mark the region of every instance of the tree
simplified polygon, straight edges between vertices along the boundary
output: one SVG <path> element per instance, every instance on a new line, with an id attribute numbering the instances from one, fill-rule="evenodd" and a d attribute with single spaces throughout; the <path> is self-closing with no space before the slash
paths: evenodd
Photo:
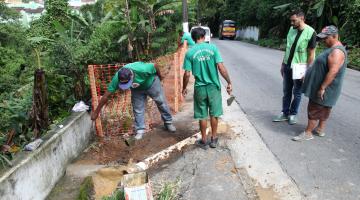
<path id="1" fill-rule="evenodd" d="M 15 10 L 8 7 L 6 5 L 4 0 L 0 0 L 0 23 L 4 21 L 12 21 L 17 20 L 20 16 L 20 14 Z"/>

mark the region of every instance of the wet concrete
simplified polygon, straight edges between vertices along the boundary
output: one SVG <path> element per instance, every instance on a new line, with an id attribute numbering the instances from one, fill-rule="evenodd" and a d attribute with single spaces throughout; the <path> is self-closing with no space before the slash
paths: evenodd
<path id="1" fill-rule="evenodd" d="M 156 170 L 149 171 L 151 183 L 156 187 L 179 180 L 179 185 L 178 198 L 185 200 L 196 200 L 205 199 L 218 200 L 229 199 L 244 200 L 248 199 L 244 188 L 241 183 L 239 176 L 234 168 L 235 166 L 230 155 L 229 151 L 221 140 L 224 138 L 220 138 L 220 148 L 204 150 L 195 146 L 191 147 L 177 159 L 172 161 L 171 163 L 165 163 Z"/>

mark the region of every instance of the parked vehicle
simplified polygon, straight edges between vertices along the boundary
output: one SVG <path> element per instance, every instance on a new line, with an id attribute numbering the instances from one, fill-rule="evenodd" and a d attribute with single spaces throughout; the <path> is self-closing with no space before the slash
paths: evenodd
<path id="1" fill-rule="evenodd" d="M 191 33 L 193 29 L 198 28 L 202 28 L 204 29 L 206 33 L 205 38 L 205 42 L 210 43 L 210 42 L 212 35 L 209 27 L 205 26 L 193 26 L 190 31 L 190 33 Z"/>
<path id="2" fill-rule="evenodd" d="M 225 38 L 230 38 L 228 39 L 234 40 L 236 36 L 236 30 L 235 21 L 229 20 L 224 20 L 221 24 L 219 30 L 219 39 L 221 40 Z"/>

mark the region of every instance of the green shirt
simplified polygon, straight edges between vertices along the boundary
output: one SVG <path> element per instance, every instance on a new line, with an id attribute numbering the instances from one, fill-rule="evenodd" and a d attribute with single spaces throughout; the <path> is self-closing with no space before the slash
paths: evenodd
<path id="1" fill-rule="evenodd" d="M 220 84 L 218 72 L 217 63 L 224 62 L 216 46 L 212 44 L 209 44 L 204 42 L 202 43 L 195 44 L 192 48 L 188 50 L 185 56 L 183 67 L 185 71 L 191 71 L 195 78 L 195 86 L 202 86 L 212 84 L 217 85 L 220 89 Z"/>
<path id="2" fill-rule="evenodd" d="M 181 40 L 181 44 L 183 44 L 186 39 L 187 41 L 187 45 L 188 43 L 189 47 L 193 47 L 191 46 L 195 45 L 195 43 L 190 34 L 191 33 L 185 32 L 182 37 Z"/>
<path id="3" fill-rule="evenodd" d="M 150 88 L 153 82 L 156 75 L 156 72 L 155 65 L 152 63 L 136 62 L 125 65 L 124 67 L 132 70 L 134 74 L 134 77 L 133 84 L 132 88 L 136 90 L 146 90 Z M 116 91 L 118 88 L 119 81 L 118 77 L 118 73 L 116 73 L 112 79 L 111 83 L 108 86 L 107 90 L 112 93 Z M 139 85 L 136 88 L 135 85 Z"/>

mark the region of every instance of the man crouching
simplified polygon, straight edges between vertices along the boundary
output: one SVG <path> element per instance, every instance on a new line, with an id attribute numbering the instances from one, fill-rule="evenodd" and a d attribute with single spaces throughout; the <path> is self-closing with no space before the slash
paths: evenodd
<path id="1" fill-rule="evenodd" d="M 176 129 L 172 122 L 172 118 L 169 107 L 166 101 L 161 84 L 162 77 L 158 68 L 154 63 L 135 62 L 126 65 L 119 70 L 113 77 L 111 82 L 108 86 L 107 90 L 101 99 L 96 109 L 92 112 L 91 117 L 92 120 L 96 120 L 102 107 L 105 105 L 109 98 L 117 89 L 124 90 L 131 89 L 131 100 L 135 121 L 135 129 L 136 135 L 134 139 L 141 140 L 145 132 L 145 108 L 148 95 L 154 100 L 159 110 L 166 129 L 171 132 L 175 132 Z"/>

